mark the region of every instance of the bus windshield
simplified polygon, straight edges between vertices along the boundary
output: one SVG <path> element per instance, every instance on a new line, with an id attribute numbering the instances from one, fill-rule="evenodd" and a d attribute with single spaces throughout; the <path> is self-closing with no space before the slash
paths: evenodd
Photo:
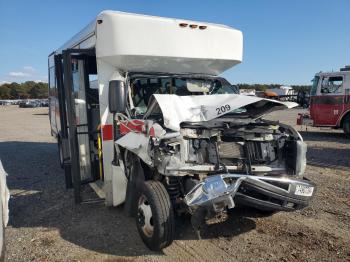
<path id="1" fill-rule="evenodd" d="M 206 78 L 179 76 L 138 76 L 130 78 L 131 97 L 133 102 L 133 105 L 138 114 L 142 114 L 146 112 L 149 101 L 153 94 L 173 94 L 181 96 L 197 95 L 228 94 L 239 94 L 238 88 L 232 85 L 226 80 L 222 78 Z"/>

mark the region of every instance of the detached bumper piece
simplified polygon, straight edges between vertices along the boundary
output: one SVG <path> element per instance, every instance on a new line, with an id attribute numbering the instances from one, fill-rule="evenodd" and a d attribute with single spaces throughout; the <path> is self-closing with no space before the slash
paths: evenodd
<path id="1" fill-rule="evenodd" d="M 315 184 L 305 179 L 295 179 L 288 177 L 257 176 L 241 174 L 222 174 L 208 177 L 202 182 L 195 186 L 185 197 L 185 202 L 190 208 L 194 208 L 202 206 L 212 207 L 217 211 L 224 206 L 231 208 L 235 207 L 235 202 L 239 204 L 255 207 L 261 209 L 270 210 L 291 211 L 302 208 L 308 205 L 315 191 Z"/>

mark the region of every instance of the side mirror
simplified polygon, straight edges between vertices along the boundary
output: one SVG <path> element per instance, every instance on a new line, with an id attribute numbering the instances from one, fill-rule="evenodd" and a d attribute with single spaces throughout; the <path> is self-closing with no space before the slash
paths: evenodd
<path id="1" fill-rule="evenodd" d="M 113 80 L 109 82 L 109 111 L 112 113 L 121 113 L 126 111 L 127 101 L 127 89 L 125 86 L 124 82 L 119 80 Z"/>

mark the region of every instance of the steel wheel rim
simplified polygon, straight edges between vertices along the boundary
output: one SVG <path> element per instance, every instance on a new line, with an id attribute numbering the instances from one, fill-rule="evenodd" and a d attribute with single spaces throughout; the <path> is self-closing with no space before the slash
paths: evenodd
<path id="1" fill-rule="evenodd" d="M 148 237 L 152 237 L 153 235 L 154 230 L 153 221 L 153 216 L 150 204 L 146 196 L 142 195 L 139 199 L 138 204 L 138 215 L 137 213 L 138 219 L 138 223 L 143 233 Z"/>

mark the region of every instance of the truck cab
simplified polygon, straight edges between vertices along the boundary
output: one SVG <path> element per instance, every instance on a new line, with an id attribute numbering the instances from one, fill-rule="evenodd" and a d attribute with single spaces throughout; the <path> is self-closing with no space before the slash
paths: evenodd
<path id="1" fill-rule="evenodd" d="M 312 82 L 312 87 L 310 93 L 310 99 L 309 114 L 299 116 L 299 123 L 311 125 L 317 127 L 323 127 L 342 128 L 346 134 L 350 134 L 350 80 L 350 67 L 346 67 L 337 72 L 322 72 L 315 75 Z"/>

